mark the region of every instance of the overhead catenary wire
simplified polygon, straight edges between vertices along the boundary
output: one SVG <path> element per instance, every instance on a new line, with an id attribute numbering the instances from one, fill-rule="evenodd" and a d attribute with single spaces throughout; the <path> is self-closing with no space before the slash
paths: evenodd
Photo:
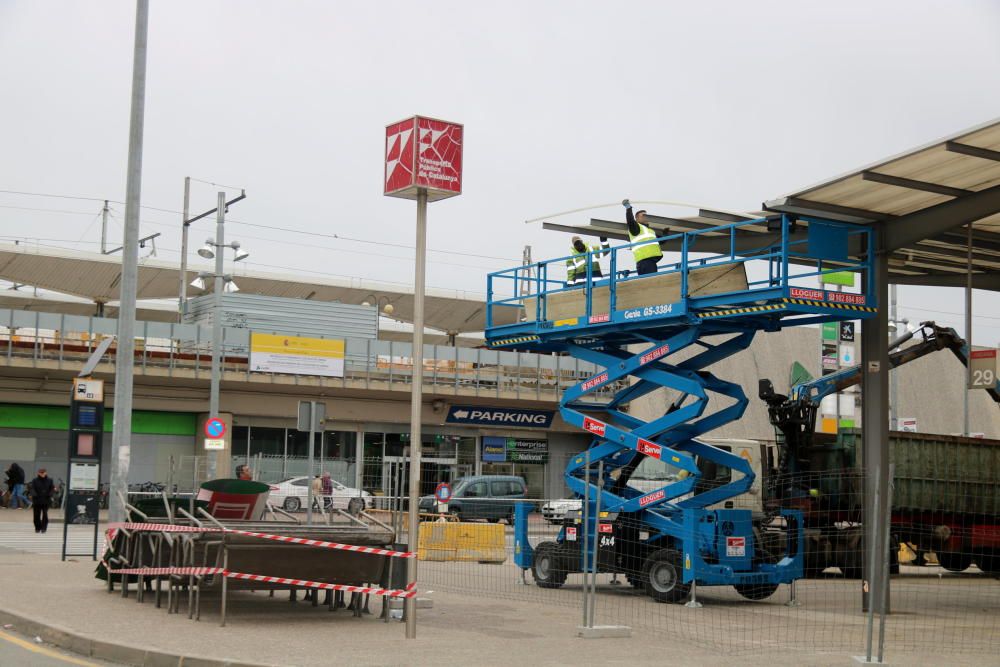
<path id="1" fill-rule="evenodd" d="M 240 224 L 253 227 L 322 238 L 330 238 L 338 240 L 414 250 L 414 246 L 388 242 L 384 240 L 373 240 L 328 233 L 309 231 L 285 227 L 255 223 L 227 217 L 226 224 Z M 0 193 L 14 194 L 30 196 L 49 197 L 102 202 L 107 201 L 111 203 L 125 205 L 121 200 L 40 193 L 0 189 Z M 428 252 L 470 257 L 480 259 L 490 259 L 508 262 L 518 262 L 518 258 L 494 256 L 460 251 L 428 248 Z M 0 207 L 15 208 L 45 212 L 60 212 L 91 215 L 91 212 L 75 211 L 60 211 L 52 209 L 17 207 L 0 205 Z M 147 205 L 141 205 L 142 209 L 180 215 L 182 212 L 178 210 Z M 206 183 L 211 182 L 198 179 L 191 179 Z"/>

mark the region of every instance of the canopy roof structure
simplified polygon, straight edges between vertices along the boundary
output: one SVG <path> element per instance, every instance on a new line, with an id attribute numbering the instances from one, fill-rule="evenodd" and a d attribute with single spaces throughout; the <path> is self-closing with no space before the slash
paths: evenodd
<path id="1" fill-rule="evenodd" d="M 0 279 L 81 298 L 103 304 L 116 302 L 120 296 L 121 257 L 88 252 L 19 245 L 0 244 Z M 414 294 L 403 286 L 356 279 L 324 278 L 305 280 L 298 276 L 247 271 L 239 271 L 233 276 L 241 292 L 269 296 L 358 304 L 368 302 L 384 311 L 385 304 L 393 305 L 392 319 L 412 323 Z M 485 328 L 485 298 L 481 293 L 435 289 L 428 289 L 425 299 L 425 319 L 428 327 L 450 333 L 478 332 Z M 178 299 L 180 270 L 176 264 L 146 258 L 139 265 L 137 298 L 141 300 Z M 51 298 L 34 298 L 31 309 L 46 309 Z M 198 274 L 198 269 L 191 269 L 185 278 L 190 283 Z M 517 314 L 512 312 L 508 316 L 513 321 Z"/>
<path id="2" fill-rule="evenodd" d="M 673 218 L 647 214 L 649 225 L 661 235 L 704 229 L 728 223 L 764 218 L 782 213 L 825 218 L 883 228 L 882 246 L 888 257 L 889 282 L 900 284 L 965 286 L 967 266 L 971 264 L 973 287 L 1000 291 L 1000 118 L 764 203 L 761 210 L 740 214 L 704 209 L 692 216 Z M 588 227 L 544 223 L 545 229 L 627 240 L 624 222 L 592 218 Z M 738 235 L 757 245 L 770 233 L 765 222 L 741 227 Z M 965 225 L 972 223 L 971 262 Z M 705 239 L 698 249 L 714 253 L 710 240 Z M 676 243 L 661 242 L 665 250 L 680 250 Z M 728 239 L 727 230 L 705 235 Z M 719 246 L 719 252 L 728 252 L 728 241 Z"/>
<path id="3" fill-rule="evenodd" d="M 972 226 L 971 264 L 974 288 L 1000 290 L 1000 118 L 989 122 L 767 202 L 763 206 L 769 211 L 817 216 L 861 224 L 877 224 L 884 229 L 883 248 L 888 254 L 890 282 L 902 284 L 964 286 L 968 259 L 967 230 L 960 228 L 967 224 Z"/>

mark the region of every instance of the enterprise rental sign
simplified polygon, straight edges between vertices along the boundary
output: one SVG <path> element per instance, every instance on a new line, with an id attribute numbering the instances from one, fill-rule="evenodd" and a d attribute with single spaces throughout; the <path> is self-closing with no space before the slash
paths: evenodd
<path id="1" fill-rule="evenodd" d="M 482 441 L 482 462 L 505 462 L 520 463 L 543 464 L 547 462 L 548 446 L 547 440 L 533 440 L 517 438 L 510 438 L 491 436 L 483 436 Z"/>
<path id="2" fill-rule="evenodd" d="M 447 423 L 493 426 L 525 427 L 534 428 L 550 428 L 555 413 L 551 411 L 474 406 L 452 406 L 446 419 Z"/>

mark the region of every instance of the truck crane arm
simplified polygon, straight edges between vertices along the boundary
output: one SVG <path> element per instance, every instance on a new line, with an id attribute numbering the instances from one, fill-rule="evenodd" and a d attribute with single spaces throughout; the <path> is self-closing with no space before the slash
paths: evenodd
<path id="1" fill-rule="evenodd" d="M 770 379 L 760 379 L 759 384 L 759 397 L 767 403 L 770 423 L 782 434 L 784 442 L 779 451 L 779 472 L 797 472 L 797 453 L 812 441 L 819 404 L 824 397 L 858 384 L 861 379 L 861 366 L 857 365 L 842 371 L 795 385 L 787 396 L 775 392 Z M 966 343 L 953 328 L 939 326 L 932 321 L 926 321 L 914 330 L 907 332 L 890 342 L 889 362 L 893 369 L 939 350 L 950 349 L 964 365 L 968 366 L 968 351 Z M 986 389 L 992 398 L 1000 404 L 1000 385 Z M 904 344 L 918 335 L 920 339 L 918 343 L 902 348 Z"/>

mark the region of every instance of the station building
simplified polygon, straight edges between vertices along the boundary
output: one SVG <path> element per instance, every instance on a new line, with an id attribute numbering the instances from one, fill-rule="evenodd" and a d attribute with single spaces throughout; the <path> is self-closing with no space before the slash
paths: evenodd
<path id="1" fill-rule="evenodd" d="M 188 490 L 205 478 L 207 467 L 203 430 L 209 404 L 212 317 L 220 316 L 224 332 L 220 404 L 227 430 L 216 470 L 226 476 L 236 464 L 249 463 L 261 480 L 272 481 L 305 474 L 310 435 L 297 429 L 297 405 L 303 399 L 325 402 L 327 419 L 315 447 L 316 470 L 328 470 L 338 482 L 383 496 L 406 493 L 401 465 L 408 461 L 410 405 L 413 370 L 410 333 L 388 328 L 386 315 L 405 323 L 412 315 L 412 294 L 382 285 L 301 280 L 291 276 L 237 273 L 241 292 L 225 297 L 217 313 L 208 295 L 190 299 L 182 314 L 176 306 L 140 307 L 137 315 L 133 426 L 129 483 L 153 481 Z M 482 296 L 431 290 L 427 295 L 422 434 L 422 493 L 431 493 L 438 482 L 473 474 L 516 474 L 527 480 L 530 497 L 548 498 L 566 495 L 562 472 L 569 457 L 587 448 L 590 438 L 561 421 L 556 409 L 561 391 L 592 375 L 596 368 L 568 356 L 492 351 L 481 346 L 486 307 Z M 0 245 L 0 279 L 31 287 L 4 291 L 0 306 L 0 463 L 19 462 L 28 472 L 47 466 L 57 479 L 66 473 L 70 385 L 101 339 L 116 334 L 115 306 L 120 261 L 104 255 Z M 752 400 L 745 416 L 713 436 L 773 440 L 764 404 L 755 398 L 757 379 L 768 376 L 780 392 L 788 386 L 791 365 L 798 361 L 816 375 L 820 373 L 820 331 L 804 326 L 758 338 L 751 348 L 721 363 L 717 373 L 740 383 Z M 898 416 L 916 418 L 918 431 L 954 434 L 962 430 L 964 368 L 948 353 L 929 356 L 899 370 Z M 176 299 L 180 269 L 168 263 L 148 259 L 139 267 L 140 300 Z M 983 391 L 971 394 L 972 431 L 1000 438 L 1000 412 Z M 304 340 L 327 340 L 340 353 L 282 364 L 280 354 L 267 354 L 269 345 L 298 345 Z M 113 346 L 93 374 L 106 382 L 105 464 L 110 462 L 115 359 Z M 663 414 L 670 397 L 655 393 L 632 409 Z M 101 466 L 105 483 L 110 466 Z"/>

